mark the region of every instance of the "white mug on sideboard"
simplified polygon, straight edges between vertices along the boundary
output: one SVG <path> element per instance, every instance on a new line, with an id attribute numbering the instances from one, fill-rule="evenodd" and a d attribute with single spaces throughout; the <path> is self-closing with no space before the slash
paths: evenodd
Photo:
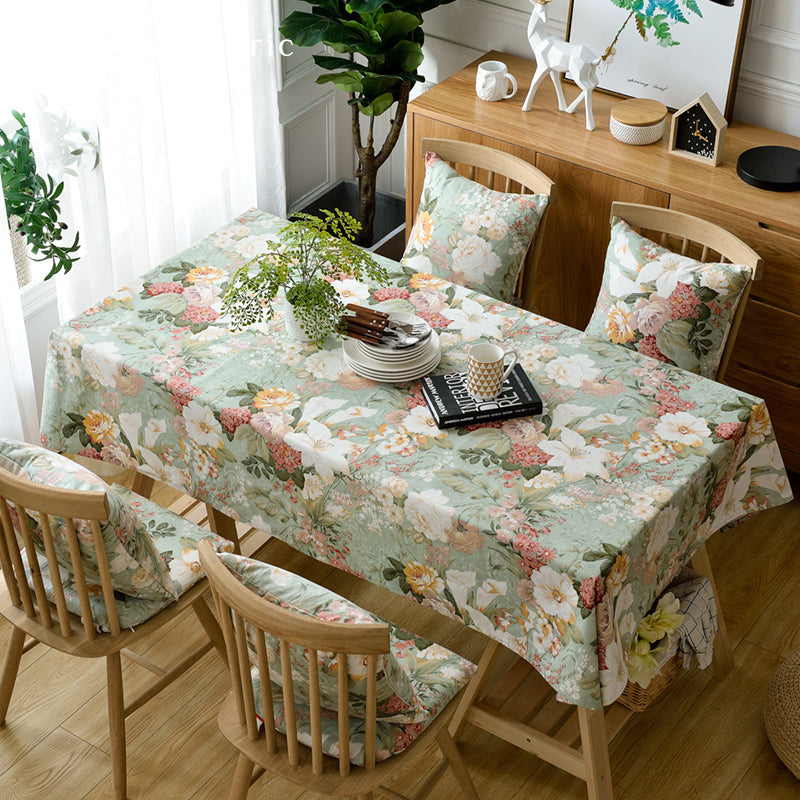
<path id="1" fill-rule="evenodd" d="M 504 382 L 517 362 L 517 355 L 514 349 L 504 349 L 497 344 L 489 343 L 480 343 L 471 346 L 468 351 L 468 364 L 466 384 L 467 391 L 476 401 L 483 402 L 491 400 L 499 395 Z M 505 363 L 506 356 L 510 356 L 510 362 L 506 368 Z"/>
<path id="2" fill-rule="evenodd" d="M 515 77 L 509 73 L 505 64 L 499 61 L 487 61 L 479 64 L 476 76 L 476 92 L 479 98 L 486 101 L 497 101 L 511 98 L 516 94 L 518 86 Z"/>

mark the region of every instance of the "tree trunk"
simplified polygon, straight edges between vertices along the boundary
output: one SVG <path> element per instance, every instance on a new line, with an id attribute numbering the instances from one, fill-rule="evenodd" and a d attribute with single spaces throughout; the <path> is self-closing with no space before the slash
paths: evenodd
<path id="1" fill-rule="evenodd" d="M 362 229 L 357 242 L 363 246 L 368 246 L 373 244 L 377 181 L 378 170 L 388 158 L 397 142 L 404 123 L 411 85 L 410 81 L 402 84 L 395 112 L 386 138 L 379 152 L 375 153 L 373 134 L 374 118 L 369 116 L 369 125 L 366 144 L 362 144 L 361 125 L 361 114 L 356 104 L 352 103 L 352 128 L 356 152 L 359 160 L 359 166 L 356 172 L 359 189 L 359 219 Z M 351 100 L 356 98 L 351 94 Z"/>

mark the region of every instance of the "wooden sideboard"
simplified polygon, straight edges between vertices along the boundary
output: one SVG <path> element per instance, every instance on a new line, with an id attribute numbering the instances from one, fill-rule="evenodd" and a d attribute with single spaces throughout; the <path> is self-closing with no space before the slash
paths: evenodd
<path id="1" fill-rule="evenodd" d="M 612 200 L 665 206 L 707 218 L 738 235 L 761 255 L 765 262 L 764 277 L 754 285 L 725 382 L 766 399 L 787 468 L 800 470 L 800 193 L 767 192 L 746 184 L 735 174 L 738 154 L 755 146 L 778 145 L 800 148 L 800 139 L 734 120 L 727 132 L 722 163 L 714 168 L 668 153 L 664 141 L 648 146 L 630 146 L 613 139 L 608 129 L 610 108 L 620 99 L 596 90 L 592 102 L 597 129 L 587 132 L 582 106 L 573 116 L 559 111 L 552 83 L 547 80 L 539 89 L 531 112 L 521 109 L 534 69 L 534 62 L 493 51 L 424 93 L 409 104 L 407 122 L 407 232 L 411 229 L 425 174 L 419 143 L 423 137 L 441 137 L 482 143 L 520 156 L 547 173 L 557 183 L 558 195 L 551 211 L 537 273 L 528 275 L 522 294 L 524 306 L 581 330 L 588 323 L 600 285 L 609 233 L 609 213 Z M 491 103 L 479 100 L 474 92 L 477 63 L 486 59 L 502 59 L 519 81 L 519 93 L 510 100 Z M 565 88 L 568 101 L 578 90 L 569 83 Z"/>

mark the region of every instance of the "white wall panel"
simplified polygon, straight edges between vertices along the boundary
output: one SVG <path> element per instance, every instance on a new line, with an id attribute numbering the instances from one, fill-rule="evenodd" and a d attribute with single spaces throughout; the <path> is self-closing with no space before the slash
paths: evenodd
<path id="1" fill-rule="evenodd" d="M 287 180 L 287 204 L 290 209 L 295 209 L 333 183 L 335 177 L 334 160 L 334 102 L 337 98 L 334 92 L 330 93 L 287 121 L 283 124 Z"/>

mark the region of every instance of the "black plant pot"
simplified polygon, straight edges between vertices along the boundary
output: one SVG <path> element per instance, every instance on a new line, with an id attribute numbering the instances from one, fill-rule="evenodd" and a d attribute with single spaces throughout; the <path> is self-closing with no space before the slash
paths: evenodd
<path id="1" fill-rule="evenodd" d="M 368 250 L 398 261 L 402 257 L 405 241 L 405 200 L 378 192 L 376 200 L 376 208 L 373 241 L 367 245 Z M 355 218 L 359 218 L 359 206 L 358 187 L 355 181 L 344 180 L 335 185 L 299 211 L 316 215 L 323 209 L 333 210 L 338 208 L 349 213 Z"/>

